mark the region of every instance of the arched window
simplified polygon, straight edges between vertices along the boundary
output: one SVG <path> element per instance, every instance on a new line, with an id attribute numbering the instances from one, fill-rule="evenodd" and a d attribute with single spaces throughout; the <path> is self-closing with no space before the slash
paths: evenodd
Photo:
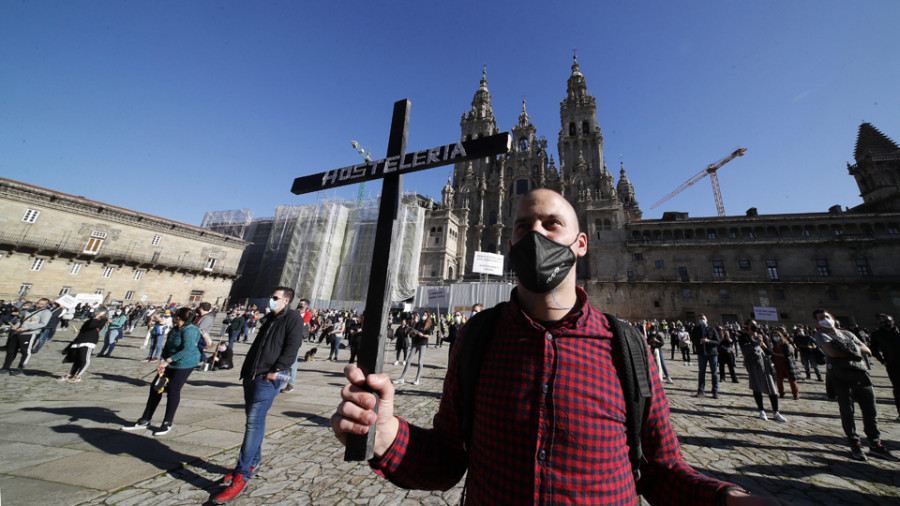
<path id="1" fill-rule="evenodd" d="M 569 127 L 569 136 L 570 136 L 574 137 L 576 134 L 576 126 L 574 122 L 570 122 Z"/>
<path id="2" fill-rule="evenodd" d="M 585 135 L 590 133 L 590 125 L 589 121 L 585 120 L 582 123 L 582 131 Z"/>
<path id="3" fill-rule="evenodd" d="M 528 143 L 527 139 L 523 137 L 519 141 L 519 151 L 527 151 L 528 147 Z"/>

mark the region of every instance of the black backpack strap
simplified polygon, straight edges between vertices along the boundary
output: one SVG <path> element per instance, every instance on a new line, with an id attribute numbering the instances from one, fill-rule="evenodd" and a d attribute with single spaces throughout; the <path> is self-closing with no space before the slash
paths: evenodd
<path id="1" fill-rule="evenodd" d="M 461 426 L 464 437 L 464 446 L 467 452 L 471 443 L 475 405 L 475 390 L 480 374 L 481 367 L 486 350 L 494 334 L 493 330 L 500 312 L 507 303 L 503 302 L 491 308 L 477 313 L 470 318 L 459 331 L 464 333 L 464 339 L 457 338 L 457 345 L 462 347 L 455 359 L 459 362 L 458 372 L 462 402 L 462 413 Z"/>
<path id="2" fill-rule="evenodd" d="M 626 406 L 626 438 L 629 449 L 629 457 L 632 467 L 635 483 L 641 478 L 640 467 L 643 457 L 641 442 L 641 434 L 643 421 L 646 416 L 648 401 L 652 397 L 647 346 L 641 333 L 631 325 L 613 315 L 604 313 L 613 335 L 612 356 L 621 384 Z"/>

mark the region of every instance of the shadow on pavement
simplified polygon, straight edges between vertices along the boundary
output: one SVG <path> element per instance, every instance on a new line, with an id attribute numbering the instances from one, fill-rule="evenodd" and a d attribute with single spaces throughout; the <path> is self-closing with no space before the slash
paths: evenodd
<path id="1" fill-rule="evenodd" d="M 221 466 L 209 463 L 198 457 L 177 452 L 168 447 L 163 441 L 133 433 L 113 429 L 84 427 L 75 423 L 82 419 L 100 423 L 124 424 L 129 422 L 108 408 L 85 407 L 52 408 L 34 407 L 24 410 L 46 412 L 68 417 L 70 424 L 51 427 L 57 433 L 70 433 L 75 434 L 104 454 L 129 456 L 150 464 L 163 471 L 170 471 L 184 467 L 184 469 L 171 475 L 193 486 L 204 489 L 216 484 L 216 482 L 192 472 L 186 464 L 216 474 L 223 474 L 229 470 Z"/>
<path id="2" fill-rule="evenodd" d="M 101 372 L 94 372 L 89 374 L 91 374 L 104 380 L 108 380 L 128 384 L 139 387 L 148 386 L 150 381 L 140 378 L 134 378 L 127 376 L 117 374 L 113 374 Z M 147 378 L 151 378 L 152 376 L 147 375 Z"/>
<path id="3" fill-rule="evenodd" d="M 314 425 L 320 427 L 330 427 L 330 418 L 324 417 L 317 414 L 297 411 L 286 411 L 281 413 L 281 416 L 296 418 L 304 418 L 307 420 L 298 424 L 304 426 Z"/>

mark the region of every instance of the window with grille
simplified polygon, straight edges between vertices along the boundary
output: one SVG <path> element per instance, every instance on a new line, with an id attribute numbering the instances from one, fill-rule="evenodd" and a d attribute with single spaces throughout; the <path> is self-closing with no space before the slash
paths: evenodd
<path id="1" fill-rule="evenodd" d="M 192 275 L 185 275 L 183 279 L 184 283 L 188 283 L 192 281 L 193 277 Z"/>
<path id="2" fill-rule="evenodd" d="M 857 258 L 856 261 L 857 274 L 864 276 L 868 276 L 872 274 L 871 273 L 867 259 L 863 258 Z"/>
<path id="3" fill-rule="evenodd" d="M 69 273 L 73 275 L 77 275 L 80 271 L 83 265 L 82 263 L 74 263 L 70 269 Z"/>
<path id="4" fill-rule="evenodd" d="M 161 240 L 161 236 L 159 235 L 154 235 L 151 241 L 151 245 L 155 246 L 159 245 Z"/>
<path id="5" fill-rule="evenodd" d="M 35 258 L 30 268 L 31 271 L 40 271 L 44 263 L 44 259 L 39 258 Z"/>
<path id="6" fill-rule="evenodd" d="M 134 291 L 127 291 L 124 298 L 126 300 L 132 300 L 134 295 Z"/>
<path id="7" fill-rule="evenodd" d="M 41 212 L 33 209 L 27 209 L 22 219 L 23 222 L 30 223 L 35 223 L 40 213 Z"/>
<path id="8" fill-rule="evenodd" d="M 724 262 L 721 260 L 713 260 L 713 273 L 714 277 L 719 278 L 725 278 L 725 271 Z"/>
<path id="9" fill-rule="evenodd" d="M 32 288 L 32 284 L 28 283 L 25 283 L 21 284 L 18 290 L 18 295 L 27 295 L 27 294 L 30 290 Z"/>
<path id="10" fill-rule="evenodd" d="M 103 295 L 104 291 L 104 289 L 102 288 L 97 288 L 94 293 L 95 294 L 99 295 Z"/>
<path id="11" fill-rule="evenodd" d="M 140 280 L 142 277 L 145 271 L 143 270 L 136 270 L 134 274 L 134 280 Z"/>
<path id="12" fill-rule="evenodd" d="M 742 270 L 751 270 L 751 263 L 750 259 L 742 258 L 738 260 L 739 269 Z"/>
<path id="13" fill-rule="evenodd" d="M 730 295 L 728 289 L 720 289 L 719 291 L 720 299 L 722 300 L 726 300 L 730 299 Z"/>
<path id="14" fill-rule="evenodd" d="M 771 280 L 778 280 L 779 278 L 778 269 L 778 265 L 777 260 L 771 259 L 767 259 L 766 264 L 767 272 Z"/>
<path id="15" fill-rule="evenodd" d="M 110 278 L 114 270 L 114 267 L 105 267 L 102 273 L 102 277 L 106 278 Z"/>
<path id="16" fill-rule="evenodd" d="M 67 286 L 63 286 L 60 290 L 58 296 L 61 297 L 70 293 L 71 289 L 71 287 Z"/>
<path id="17" fill-rule="evenodd" d="M 211 258 L 208 258 L 205 265 L 204 270 L 208 271 L 212 271 L 214 268 L 216 264 L 217 259 L 215 258 L 209 257 Z"/>
<path id="18" fill-rule="evenodd" d="M 827 259 L 823 259 L 819 258 L 821 259 L 816 259 L 816 271 L 819 276 L 826 277 L 830 275 L 830 271 Z"/>

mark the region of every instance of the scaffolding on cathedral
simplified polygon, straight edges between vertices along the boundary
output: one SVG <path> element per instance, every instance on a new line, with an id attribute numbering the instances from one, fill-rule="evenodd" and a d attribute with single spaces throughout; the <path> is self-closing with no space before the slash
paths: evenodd
<path id="1" fill-rule="evenodd" d="M 363 309 L 367 292 L 378 211 L 378 201 L 374 199 L 363 200 L 359 208 L 355 202 L 333 198 L 325 198 L 319 204 L 278 206 L 269 231 L 251 296 L 256 297 L 275 286 L 293 287 L 298 297 L 308 297 L 314 307 L 354 308 Z M 419 206 L 415 194 L 405 194 L 402 199 L 398 217 L 399 225 L 391 242 L 393 278 L 391 300 L 397 302 L 411 298 L 417 288 L 419 260 L 424 234 L 425 209 Z M 241 211 L 219 211 L 206 214 L 204 224 L 218 230 L 235 228 L 237 223 L 244 223 Z M 243 236 L 246 241 L 252 238 Z"/>

